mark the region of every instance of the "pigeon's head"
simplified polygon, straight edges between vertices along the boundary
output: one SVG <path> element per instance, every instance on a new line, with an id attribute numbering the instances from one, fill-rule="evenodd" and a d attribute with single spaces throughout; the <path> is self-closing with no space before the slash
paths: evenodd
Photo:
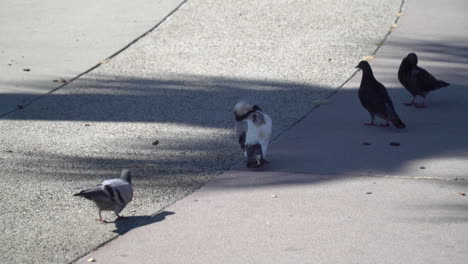
<path id="1" fill-rule="evenodd" d="M 415 53 L 409 53 L 405 59 L 406 62 L 411 65 L 417 65 L 418 59 Z"/>
<path id="2" fill-rule="evenodd" d="M 261 166 L 263 157 L 262 152 L 261 146 L 260 144 L 256 144 L 254 145 L 246 145 L 247 159 L 247 167 L 250 168 L 257 168 Z"/>
<path id="3" fill-rule="evenodd" d="M 131 184 L 131 173 L 129 169 L 124 169 L 121 174 L 120 178 L 124 180 L 130 184 Z"/>
<path id="4" fill-rule="evenodd" d="M 251 112 L 253 112 L 257 110 L 262 110 L 256 105 L 251 105 L 243 101 L 241 101 L 237 103 L 234 108 L 234 114 L 237 121 L 242 120 L 242 116 L 243 117 L 247 115 Z"/>
<path id="5" fill-rule="evenodd" d="M 368 61 L 364 60 L 362 61 L 355 67 L 360 69 L 362 70 L 366 70 L 370 69 L 370 65 Z"/>

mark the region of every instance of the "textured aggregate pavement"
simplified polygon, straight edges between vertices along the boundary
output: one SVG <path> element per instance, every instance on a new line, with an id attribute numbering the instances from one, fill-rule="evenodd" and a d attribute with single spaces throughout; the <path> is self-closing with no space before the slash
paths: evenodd
<path id="1" fill-rule="evenodd" d="M 401 4 L 400 0 L 384 1 L 343 0 L 338 1 L 206 1 L 189 0 L 160 26 L 107 63 L 27 107 L 1 119 L 0 156 L 2 163 L 1 228 L 0 256 L 8 256 L 9 263 L 61 263 L 71 261 L 119 234 L 154 221 L 150 215 L 192 192 L 219 174 L 242 160 L 232 133 L 232 108 L 236 101 L 243 99 L 260 104 L 274 120 L 274 134 L 278 135 L 311 110 L 317 102 L 329 95 L 354 73 L 354 67 L 361 58 L 372 53 L 381 43 L 394 21 Z M 103 225 L 96 222 L 97 212 L 91 203 L 71 196 L 74 192 L 110 177 L 118 176 L 122 168 L 131 168 L 134 173 L 135 198 L 122 213 L 132 218 L 120 224 Z"/>

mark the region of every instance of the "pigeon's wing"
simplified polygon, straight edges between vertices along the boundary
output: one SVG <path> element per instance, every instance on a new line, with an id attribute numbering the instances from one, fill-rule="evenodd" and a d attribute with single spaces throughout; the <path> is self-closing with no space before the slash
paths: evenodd
<path id="1" fill-rule="evenodd" d="M 372 112 L 377 114 L 378 113 L 385 113 L 387 112 L 387 108 L 389 108 L 394 111 L 394 107 L 389 95 L 384 86 L 384 85 L 377 81 L 375 81 L 372 85 L 374 86 L 373 89 L 369 89 L 367 93 L 367 108 Z"/>
<path id="2" fill-rule="evenodd" d="M 112 202 L 112 201 L 108 193 L 102 184 L 100 184 L 92 188 L 84 190 L 78 193 L 74 194 L 74 196 L 78 196 L 83 197 L 90 200 L 104 202 Z"/>
<path id="3" fill-rule="evenodd" d="M 248 125 L 246 121 L 235 122 L 235 127 L 236 137 L 240 146 L 242 150 L 245 150 L 245 146 L 246 136 Z"/>
<path id="4" fill-rule="evenodd" d="M 434 76 L 424 69 L 419 67 L 415 67 L 413 75 L 414 80 L 419 88 L 424 92 L 430 92 L 430 91 L 438 89 L 447 85 L 448 85 L 447 83 L 437 80 Z"/>
<path id="5" fill-rule="evenodd" d="M 132 200 L 133 196 L 133 192 L 131 184 L 121 179 L 110 179 L 112 180 L 107 180 L 102 183 L 103 186 L 106 192 L 111 200 L 112 201 L 123 206 L 127 204 Z"/>

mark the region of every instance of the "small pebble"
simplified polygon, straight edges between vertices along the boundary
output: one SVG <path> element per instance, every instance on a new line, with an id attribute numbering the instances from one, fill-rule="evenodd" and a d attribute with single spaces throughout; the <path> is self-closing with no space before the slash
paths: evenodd
<path id="1" fill-rule="evenodd" d="M 274 194 L 270 196 L 273 198 L 277 198 L 278 197 Z"/>
<path id="2" fill-rule="evenodd" d="M 159 140 L 157 140 L 153 142 L 152 145 L 158 145 L 159 144 Z"/>
<path id="3" fill-rule="evenodd" d="M 466 196 L 466 193 L 464 192 L 459 192 L 460 195 L 465 196 Z"/>
<path id="4" fill-rule="evenodd" d="M 372 192 L 366 192 L 366 194 L 372 194 Z"/>
<path id="5" fill-rule="evenodd" d="M 398 142 L 390 142 L 389 144 L 392 146 L 400 146 L 400 143 Z"/>
<path id="6" fill-rule="evenodd" d="M 86 123 L 85 126 L 90 126 L 90 124 Z"/>
<path id="7" fill-rule="evenodd" d="M 367 142 L 362 142 L 362 145 L 367 146 L 371 145 L 371 143 Z"/>
<path id="8" fill-rule="evenodd" d="M 93 258 L 88 258 L 87 261 L 90 262 L 95 262 L 95 259 Z"/>
<path id="9" fill-rule="evenodd" d="M 25 68 L 25 69 L 22 70 L 28 72 L 31 70 L 29 68 Z"/>
<path id="10" fill-rule="evenodd" d="M 422 166 L 420 167 L 418 168 L 420 169 L 427 169 L 423 166 Z"/>
<path id="11" fill-rule="evenodd" d="M 22 109 L 25 107 L 23 105 L 19 104 L 17 106 L 18 109 Z"/>

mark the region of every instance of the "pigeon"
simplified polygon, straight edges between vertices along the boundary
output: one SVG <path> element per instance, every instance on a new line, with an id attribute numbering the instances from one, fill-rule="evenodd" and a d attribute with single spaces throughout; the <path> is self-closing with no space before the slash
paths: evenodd
<path id="1" fill-rule="evenodd" d="M 418 59 L 415 53 L 409 53 L 406 58 L 403 59 L 399 68 L 398 74 L 398 78 L 402 85 L 412 94 L 413 98 L 411 102 L 405 103 L 405 105 L 409 106 L 413 105 L 416 107 L 426 107 L 425 103 L 425 99 L 426 95 L 432 91 L 445 87 L 449 85 L 449 83 L 439 80 L 438 80 L 432 75 L 424 69 L 417 66 Z M 417 95 L 423 97 L 423 103 L 418 105 L 415 101 Z"/>
<path id="2" fill-rule="evenodd" d="M 358 93 L 360 101 L 363 106 L 369 113 L 371 117 L 371 123 L 365 123 L 365 125 L 375 125 L 374 123 L 375 115 L 385 120 L 387 122 L 380 126 L 389 126 L 389 122 L 393 123 L 394 126 L 398 128 L 406 128 L 405 124 L 400 119 L 395 111 L 392 101 L 388 94 L 384 85 L 377 81 L 374 76 L 371 67 L 367 61 L 361 61 L 356 67 L 363 71 L 360 87 Z"/>
<path id="3" fill-rule="evenodd" d="M 119 214 L 132 199 L 133 197 L 133 192 L 131 180 L 131 174 L 130 170 L 126 169 L 122 171 L 120 178 L 106 180 L 92 188 L 84 190 L 78 193 L 74 194 L 74 196 L 84 197 L 85 198 L 94 201 L 99 211 L 99 221 L 106 223 L 106 221 L 102 219 L 101 211 L 112 211 L 116 214 L 117 218 L 122 218 Z"/>
<path id="4" fill-rule="evenodd" d="M 255 105 L 251 105 L 245 102 L 241 101 L 234 106 L 235 124 L 235 130 L 239 145 L 244 154 L 247 159 L 247 168 L 257 168 L 269 162 L 265 158 L 267 153 L 269 141 L 272 133 L 272 120 L 267 114 L 263 112 L 259 106 Z"/>

